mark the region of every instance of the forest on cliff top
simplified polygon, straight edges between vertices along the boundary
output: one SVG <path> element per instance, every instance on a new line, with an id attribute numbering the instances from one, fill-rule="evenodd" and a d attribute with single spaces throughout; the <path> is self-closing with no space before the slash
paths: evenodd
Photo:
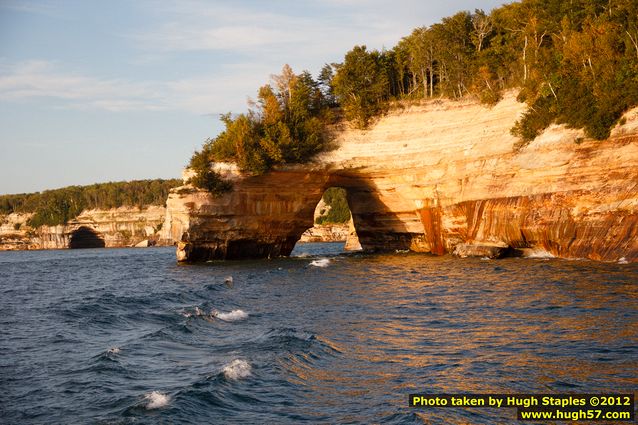
<path id="1" fill-rule="evenodd" d="M 76 217 L 84 210 L 91 209 L 109 209 L 123 206 L 142 207 L 153 205 L 165 205 L 169 190 L 182 184 L 182 179 L 156 180 L 141 180 L 126 182 L 117 182 L 101 183 L 84 186 L 73 186 L 40 192 L 26 194 L 0 195 L 0 214 L 21 213 L 34 213 L 27 223 L 32 227 L 38 227 L 42 225 L 54 225 L 63 224 Z"/>
<path id="2" fill-rule="evenodd" d="M 496 8 L 489 13 L 480 10 L 460 12 L 428 27 L 419 27 L 403 38 L 392 49 L 379 51 L 357 46 L 345 54 L 343 62 L 326 64 L 316 78 L 306 71 L 296 75 L 288 65 L 267 84 L 262 87 L 247 113 L 223 116 L 226 129 L 213 139 L 209 139 L 191 159 L 190 165 L 198 174 L 191 183 L 219 194 L 231 188 L 209 169 L 212 161 L 236 162 L 242 170 L 260 174 L 279 164 L 302 163 L 330 147 L 329 126 L 343 117 L 357 127 L 364 128 L 397 101 L 442 98 L 458 99 L 471 96 L 489 105 L 499 101 L 504 90 L 515 88 L 519 90 L 519 101 L 527 103 L 528 109 L 512 130 L 522 145 L 532 140 L 552 123 L 561 123 L 574 128 L 583 128 L 589 138 L 604 140 L 625 111 L 638 104 L 638 0 L 523 0 Z"/>

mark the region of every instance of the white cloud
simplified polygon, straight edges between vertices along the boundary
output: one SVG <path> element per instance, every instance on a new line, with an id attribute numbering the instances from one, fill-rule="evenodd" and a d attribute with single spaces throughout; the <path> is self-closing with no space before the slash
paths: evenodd
<path id="1" fill-rule="evenodd" d="M 390 48 L 417 26 L 429 25 L 460 10 L 483 8 L 487 10 L 506 1 L 500 0 L 449 0 L 445 2 L 424 2 L 420 0 L 397 0 L 390 2 L 383 0 L 314 0 L 300 3 L 291 1 L 263 2 L 219 1 L 188 0 L 172 3 L 147 0 L 146 7 L 153 10 L 158 21 L 164 21 L 156 27 L 133 34 L 133 38 L 142 43 L 146 48 L 173 51 L 214 50 L 247 50 L 259 55 L 262 48 L 287 48 L 291 55 L 312 53 L 315 57 L 324 53 L 341 56 L 355 44 L 366 44 L 375 48 Z"/>
<path id="2" fill-rule="evenodd" d="M 159 51 L 191 51 L 204 50 L 248 54 L 268 61 L 268 52 L 286 52 L 291 59 L 299 57 L 316 59 L 324 54 L 341 56 L 356 43 L 381 44 L 392 44 L 397 41 L 396 35 L 400 33 L 401 26 L 395 25 L 384 16 L 372 18 L 359 14 L 350 17 L 334 10 L 324 14 L 293 14 L 284 7 L 280 12 L 264 10 L 264 3 L 259 3 L 251 8 L 235 2 L 229 4 L 194 1 L 173 4 L 151 3 L 159 20 L 164 22 L 152 28 L 141 30 L 130 35 L 143 49 Z"/>
<path id="3" fill-rule="evenodd" d="M 263 46 L 276 44 L 288 38 L 290 34 L 285 31 L 274 28 L 262 27 L 254 27 L 246 25 L 202 26 L 198 28 L 193 28 L 181 23 L 170 23 L 150 32 L 138 34 L 132 36 L 142 43 L 144 47 L 152 49 L 174 51 L 221 50 L 229 50 L 233 51 L 258 48 Z"/>
<path id="4" fill-rule="evenodd" d="M 122 69 L 120 78 L 108 78 L 98 75 L 100 71 L 78 72 L 61 63 L 48 61 L 0 62 L 0 102 L 48 99 L 58 102 L 61 108 L 89 108 L 112 111 L 149 110 L 179 110 L 202 114 L 244 110 L 246 96 L 254 96 L 258 87 L 266 82 L 271 74 L 278 72 L 284 63 L 289 63 L 297 73 L 305 68 L 316 73 L 324 62 L 340 61 L 346 51 L 356 44 L 365 44 L 372 48 L 390 48 L 413 28 L 436 20 L 428 14 L 436 5 L 413 0 L 389 2 L 379 0 L 311 1 L 303 4 L 280 2 L 269 3 L 257 2 L 252 7 L 240 2 L 186 0 L 178 2 L 148 0 L 140 2 L 142 10 L 150 16 L 149 24 L 124 36 L 135 41 L 138 56 L 128 62 L 136 68 L 152 63 L 157 73 L 134 74 Z M 32 11 L 49 10 L 51 3 L 43 2 L 5 0 L 4 7 L 21 8 Z M 176 79 L 175 62 L 179 63 L 181 53 L 187 53 L 190 61 Z M 449 0 L 460 7 L 470 0 Z M 499 0 L 482 0 L 483 6 Z M 316 14 L 304 10 L 311 7 Z"/>
<path id="5" fill-rule="evenodd" d="M 236 67 L 227 75 L 204 77 L 193 77 L 170 81 L 138 81 L 115 79 L 107 79 L 70 72 L 51 62 L 45 61 L 28 61 L 12 64 L 0 64 L 0 98 L 3 102 L 12 101 L 21 101 L 46 98 L 59 102 L 59 107 L 79 109 L 98 109 L 116 112 L 138 110 L 154 111 L 159 110 L 180 110 L 198 114 L 216 113 L 244 109 L 245 105 L 243 94 L 250 87 L 257 87 L 259 83 L 258 79 L 265 70 L 259 67 Z"/>
<path id="6" fill-rule="evenodd" d="M 20 100 L 32 98 L 50 98 L 60 100 L 73 107 L 92 107 L 114 111 L 126 109 L 135 106 L 143 109 L 150 108 L 160 100 L 157 94 L 150 83 L 139 83 L 135 84 L 127 81 L 102 79 L 64 71 L 58 68 L 54 63 L 46 61 L 29 61 L 7 65 L 3 65 L 0 69 L 0 96 L 4 101 L 11 100 Z"/>

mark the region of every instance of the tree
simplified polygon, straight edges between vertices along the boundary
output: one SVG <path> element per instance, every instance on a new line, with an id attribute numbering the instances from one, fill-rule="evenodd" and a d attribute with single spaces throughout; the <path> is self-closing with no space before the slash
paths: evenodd
<path id="1" fill-rule="evenodd" d="M 319 74 L 318 79 L 319 86 L 322 93 L 324 102 L 322 106 L 333 107 L 337 106 L 337 102 L 336 98 L 334 94 L 333 85 L 333 81 L 336 65 L 336 64 L 326 64 L 322 68 Z"/>
<path id="2" fill-rule="evenodd" d="M 476 9 L 474 14 L 472 15 L 471 20 L 473 30 L 471 34 L 472 41 L 476 47 L 477 52 L 481 52 L 483 45 L 484 40 L 489 36 L 493 29 L 492 20 L 490 16 L 485 14 L 483 10 Z"/>
<path id="3" fill-rule="evenodd" d="M 433 96 L 433 84 L 434 80 L 433 73 L 434 63 L 435 59 L 434 54 L 434 41 L 431 32 L 425 27 L 418 27 L 408 36 L 403 38 L 395 48 L 396 54 L 401 60 L 397 67 L 407 70 L 409 91 L 405 95 L 409 96 L 418 91 L 421 97 Z"/>
<path id="4" fill-rule="evenodd" d="M 327 147 L 328 136 L 323 119 L 324 111 L 327 107 L 319 83 L 313 79 L 309 72 L 305 71 L 297 76 L 289 65 L 284 65 L 281 74 L 271 76 L 271 83 L 263 86 L 259 89 L 257 99 L 248 113 L 241 114 L 233 118 L 230 113 L 221 117 L 226 129 L 214 139 L 207 141 L 201 151 L 194 153 L 190 167 L 196 171 L 198 176 L 192 182 L 202 188 L 215 187 L 208 183 L 216 183 L 209 171 L 212 161 L 231 161 L 236 163 L 242 170 L 256 174 L 264 173 L 276 165 L 304 162 Z"/>
<path id="5" fill-rule="evenodd" d="M 388 87 L 388 80 L 381 63 L 381 56 L 378 51 L 367 52 L 366 46 L 356 46 L 344 57 L 344 63 L 337 67 L 337 71 L 333 81 L 333 88 L 339 102 L 343 107 L 347 119 L 352 120 L 358 126 L 362 128 L 366 127 L 371 117 L 377 114 L 381 109 L 383 100 L 387 99 Z"/>

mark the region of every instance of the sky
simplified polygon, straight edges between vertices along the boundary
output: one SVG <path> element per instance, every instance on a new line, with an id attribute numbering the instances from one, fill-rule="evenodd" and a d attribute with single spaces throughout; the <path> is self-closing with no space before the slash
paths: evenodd
<path id="1" fill-rule="evenodd" d="M 453 0 L 431 2 L 420 0 L 273 0 L 269 1 L 167 0 L 0 0 L 0 194 L 32 192 L 72 185 L 139 179 L 179 177 L 193 152 L 223 129 L 219 114 L 246 111 L 248 99 L 287 63 L 298 73 L 306 69 L 316 76 L 324 63 L 341 62 L 345 53 L 356 45 L 365 45 L 370 49 L 389 49 L 418 26 L 428 26 L 461 10 L 489 10 L 506 2 L 495 0 Z"/>

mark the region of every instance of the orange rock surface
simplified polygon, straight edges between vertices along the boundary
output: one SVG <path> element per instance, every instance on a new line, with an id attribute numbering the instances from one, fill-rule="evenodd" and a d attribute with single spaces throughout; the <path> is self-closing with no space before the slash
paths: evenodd
<path id="1" fill-rule="evenodd" d="M 179 243 L 178 258 L 187 261 L 270 257 L 288 254 L 303 232 L 313 225 L 313 212 L 325 189 L 332 186 L 345 187 L 355 227 L 362 247 L 367 250 L 390 250 L 401 249 L 438 254 L 451 253 L 458 244 L 501 245 L 566 258 L 587 258 L 606 261 L 638 261 L 638 109 L 627 112 L 623 126 L 617 126 L 607 141 L 584 140 L 582 131 L 553 125 L 528 145 L 517 150 L 510 129 L 526 106 L 515 101 L 515 93 L 508 93 L 500 103 L 490 108 L 470 100 L 459 102 L 439 100 L 393 110 L 365 131 L 343 127 L 337 131 L 337 149 L 321 155 L 309 164 L 283 167 L 261 176 L 244 175 L 230 164 L 214 164 L 215 168 L 234 182 L 234 191 L 217 198 L 188 186 L 176 189 L 169 195 L 164 231 Z"/>

